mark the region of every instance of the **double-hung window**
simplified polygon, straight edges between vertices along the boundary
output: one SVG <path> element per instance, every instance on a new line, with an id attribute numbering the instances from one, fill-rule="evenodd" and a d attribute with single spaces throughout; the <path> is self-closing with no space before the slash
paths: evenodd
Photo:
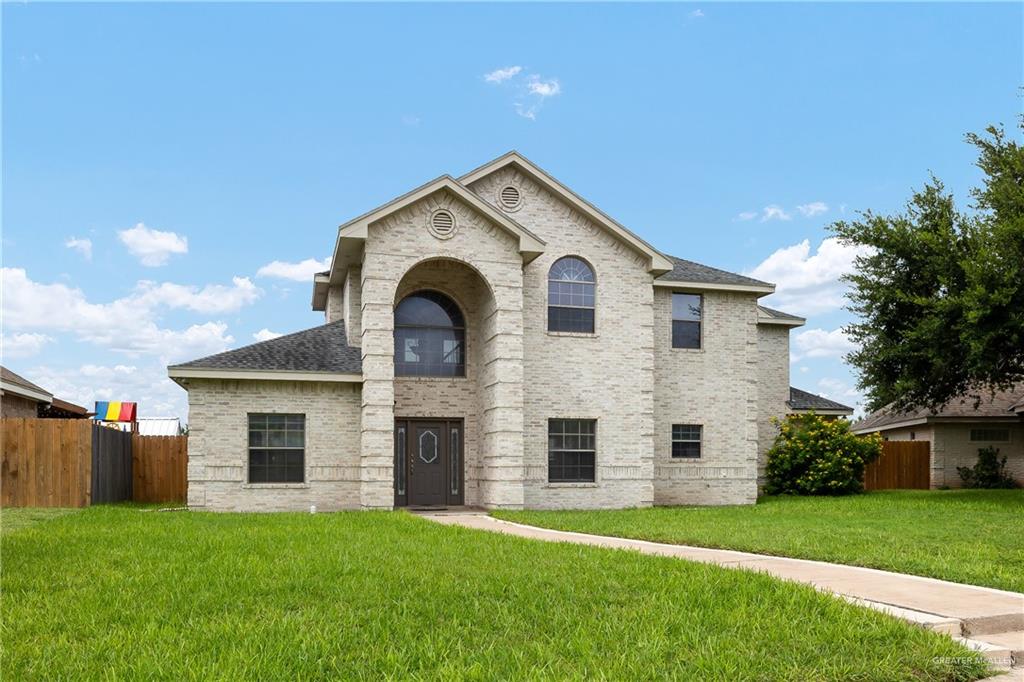
<path id="1" fill-rule="evenodd" d="M 596 433 L 596 419 L 549 419 L 548 438 L 548 482 L 595 482 Z"/>
<path id="2" fill-rule="evenodd" d="M 702 296 L 700 294 L 672 293 L 672 348 L 701 349 Z"/>
<path id="3" fill-rule="evenodd" d="M 248 454 L 249 459 L 248 474 L 248 483 L 303 483 L 304 477 L 305 414 L 248 414 L 249 425 Z"/>
<path id="4" fill-rule="evenodd" d="M 701 454 L 702 426 L 691 424 L 672 424 L 672 458 L 700 458 Z"/>
<path id="5" fill-rule="evenodd" d="M 595 330 L 595 278 L 593 270 L 582 259 L 570 256 L 562 258 L 554 263 L 549 271 L 548 286 L 548 332 L 569 332 L 593 334 Z"/>

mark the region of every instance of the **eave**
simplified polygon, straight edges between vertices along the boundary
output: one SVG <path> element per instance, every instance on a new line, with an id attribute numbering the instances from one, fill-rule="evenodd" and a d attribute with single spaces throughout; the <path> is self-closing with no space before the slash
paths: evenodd
<path id="1" fill-rule="evenodd" d="M 360 383 L 364 380 L 361 374 L 329 372 L 283 370 L 257 370 L 222 368 L 168 367 L 168 376 L 181 385 L 186 385 L 188 379 L 214 379 L 319 382 L 346 383 Z"/>
<path id="2" fill-rule="evenodd" d="M 652 285 L 657 288 L 671 289 L 685 291 L 720 291 L 754 293 L 759 295 L 758 297 L 774 293 L 775 289 L 774 285 L 758 285 L 736 284 L 712 283 L 689 281 L 673 281 L 655 280 Z"/>
<path id="3" fill-rule="evenodd" d="M 52 403 L 53 395 L 9 382 L 0 380 L 0 394 L 4 394 L 8 393 L 39 402 L 48 404 Z"/>

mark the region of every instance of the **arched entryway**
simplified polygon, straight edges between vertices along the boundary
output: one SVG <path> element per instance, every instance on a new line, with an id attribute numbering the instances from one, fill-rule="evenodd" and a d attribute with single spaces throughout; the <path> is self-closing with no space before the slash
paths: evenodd
<path id="1" fill-rule="evenodd" d="M 396 289 L 394 315 L 394 352 L 395 438 L 394 471 L 395 505 L 441 507 L 481 504 L 479 486 L 484 422 L 489 402 L 486 384 L 488 359 L 497 351 L 494 346 L 495 300 L 489 284 L 475 269 L 458 260 L 434 259 L 417 264 L 406 273 Z"/>

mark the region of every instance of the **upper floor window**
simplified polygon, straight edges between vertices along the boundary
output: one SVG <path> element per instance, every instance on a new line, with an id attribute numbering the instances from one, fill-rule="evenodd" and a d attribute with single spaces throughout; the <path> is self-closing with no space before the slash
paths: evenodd
<path id="1" fill-rule="evenodd" d="M 594 333 L 595 279 L 593 271 L 588 264 L 578 258 L 570 256 L 560 259 L 553 264 L 549 272 L 548 313 L 548 331 L 565 332 Z"/>
<path id="2" fill-rule="evenodd" d="M 672 293 L 672 348 L 701 349 L 701 332 L 702 296 L 698 294 Z"/>
<path id="3" fill-rule="evenodd" d="M 394 353 L 395 375 L 400 376 L 429 376 L 442 377 L 465 376 L 465 320 L 457 305 L 448 297 L 436 291 L 420 291 L 406 297 L 396 307 L 394 317 Z"/>

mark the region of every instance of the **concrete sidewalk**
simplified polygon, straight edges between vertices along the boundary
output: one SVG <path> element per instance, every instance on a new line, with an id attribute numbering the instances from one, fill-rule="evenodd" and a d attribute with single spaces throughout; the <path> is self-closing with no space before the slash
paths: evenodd
<path id="1" fill-rule="evenodd" d="M 1024 594 L 858 567 L 725 550 L 712 549 L 544 529 L 495 519 L 482 512 L 426 512 L 419 515 L 435 522 L 547 541 L 583 544 L 626 550 L 764 572 L 780 578 L 809 584 L 817 588 L 843 597 L 858 604 L 886 612 L 924 627 L 951 635 L 986 657 L 996 666 L 1003 668 L 1024 664 Z"/>

